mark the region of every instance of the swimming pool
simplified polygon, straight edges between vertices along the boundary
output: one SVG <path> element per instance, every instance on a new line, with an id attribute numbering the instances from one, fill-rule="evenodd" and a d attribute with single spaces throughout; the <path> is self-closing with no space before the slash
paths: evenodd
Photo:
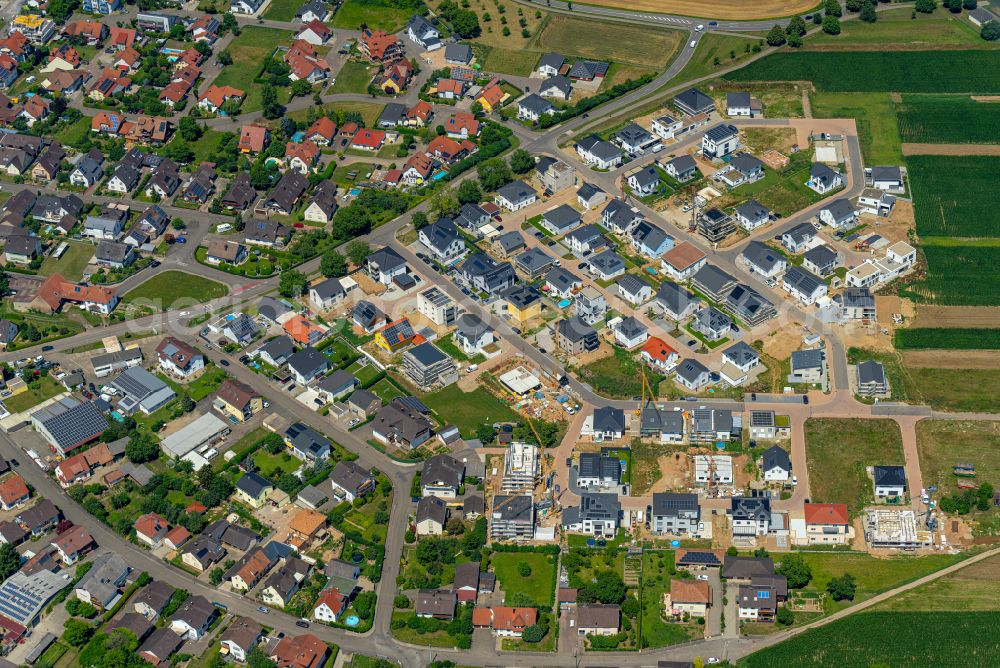
<path id="1" fill-rule="evenodd" d="M 438 181 L 446 177 L 448 172 L 444 171 L 440 171 L 433 175 L 431 178 L 432 181 Z"/>
<path id="2" fill-rule="evenodd" d="M 303 131 L 299 131 L 292 135 L 292 141 L 299 142 L 301 142 L 305 136 L 305 132 Z"/>
<path id="3" fill-rule="evenodd" d="M 571 303 L 571 299 L 562 299 L 558 304 L 559 308 L 564 308 L 568 307 Z"/>
<path id="4" fill-rule="evenodd" d="M 346 617 L 344 622 L 347 626 L 352 627 L 356 627 L 360 622 L 360 618 L 356 615 L 350 615 Z"/>
<path id="5" fill-rule="evenodd" d="M 349 192 L 350 196 L 355 197 L 359 196 L 361 194 L 362 190 L 357 188 L 351 188 Z"/>
<path id="6" fill-rule="evenodd" d="M 236 316 L 233 314 L 229 314 L 225 316 L 225 319 L 227 322 L 232 321 L 234 320 Z"/>

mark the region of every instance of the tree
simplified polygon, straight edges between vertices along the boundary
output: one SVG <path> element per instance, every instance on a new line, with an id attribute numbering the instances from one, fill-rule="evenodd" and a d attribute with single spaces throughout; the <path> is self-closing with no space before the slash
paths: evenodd
<path id="1" fill-rule="evenodd" d="M 176 230 L 184 230 L 186 227 L 186 223 L 179 217 L 174 217 L 171 221 L 171 227 Z"/>
<path id="2" fill-rule="evenodd" d="M 0 297 L 6 296 L 10 293 L 9 282 L 9 278 L 4 271 L 0 270 Z"/>
<path id="3" fill-rule="evenodd" d="M 859 19 L 864 22 L 869 23 L 875 23 L 877 20 L 877 13 L 873 2 L 866 2 L 859 13 Z"/>
<path id="4" fill-rule="evenodd" d="M 824 5 L 824 15 L 829 16 L 840 17 L 842 14 L 842 9 L 839 0 L 825 0 Z"/>
<path id="5" fill-rule="evenodd" d="M 459 209 L 459 203 L 453 191 L 447 190 L 440 190 L 432 198 L 430 206 L 432 213 L 436 219 L 451 216 L 457 213 Z"/>
<path id="6" fill-rule="evenodd" d="M 248 668 L 275 668 L 276 665 L 263 650 L 260 645 L 256 645 L 247 655 L 247 664 Z"/>
<path id="7" fill-rule="evenodd" d="M 805 34 L 808 31 L 804 20 L 799 16 L 795 16 L 790 21 L 785 31 L 788 36 L 796 35 L 800 36 Z"/>
<path id="8" fill-rule="evenodd" d="M 841 30 L 840 22 L 838 18 L 829 14 L 822 19 L 822 29 L 825 34 L 836 35 L 840 34 Z"/>
<path id="9" fill-rule="evenodd" d="M 594 581 L 586 586 L 593 594 L 595 599 L 601 603 L 608 604 L 620 604 L 625 598 L 627 591 L 626 586 L 619 575 L 615 571 L 606 570 L 598 573 Z"/>
<path id="10" fill-rule="evenodd" d="M 266 119 L 273 120 L 283 117 L 285 112 L 285 107 L 278 102 L 277 93 L 274 87 L 269 84 L 265 84 L 262 88 L 262 111 L 263 115 Z"/>
<path id="11" fill-rule="evenodd" d="M 536 643 L 541 641 L 545 634 L 545 630 L 537 624 L 533 624 L 524 629 L 522 636 L 522 640 L 527 643 Z"/>
<path id="12" fill-rule="evenodd" d="M 357 595 L 354 602 L 354 608 L 360 618 L 366 620 L 371 618 L 374 612 L 376 597 L 375 591 L 366 591 Z"/>
<path id="13" fill-rule="evenodd" d="M 289 297 L 297 297 L 304 293 L 307 283 L 307 279 L 301 272 L 294 270 L 282 272 L 279 282 L 279 292 L 282 296 Z"/>
<path id="14" fill-rule="evenodd" d="M 336 249 L 330 249 L 321 256 L 320 269 L 324 276 L 328 278 L 344 276 L 347 272 L 347 261 Z"/>
<path id="15" fill-rule="evenodd" d="M 914 7 L 915 11 L 923 13 L 932 13 L 936 9 L 937 5 L 937 0 L 916 0 Z"/>
<path id="16" fill-rule="evenodd" d="M 534 157 L 525 149 L 519 148 L 512 153 L 510 157 L 510 165 L 513 172 L 517 174 L 524 174 L 532 170 L 535 165 Z"/>
<path id="17" fill-rule="evenodd" d="M 776 618 L 777 623 L 783 626 L 791 626 L 794 622 L 794 614 L 790 608 L 786 606 L 783 606 L 777 609 Z"/>
<path id="18" fill-rule="evenodd" d="M 846 572 L 843 576 L 832 578 L 827 584 L 827 590 L 835 601 L 848 600 L 853 600 L 856 592 L 856 585 L 854 577 Z"/>
<path id="19" fill-rule="evenodd" d="M 134 431 L 131 436 L 126 446 L 125 451 L 126 456 L 132 463 L 145 463 L 156 459 L 159 454 L 159 445 L 155 438 L 150 434 L 146 432 Z"/>
<path id="20" fill-rule="evenodd" d="M 20 556 L 17 552 L 12 544 L 4 543 L 0 547 L 0 580 L 5 580 L 11 575 L 19 570 L 20 566 Z"/>
<path id="21" fill-rule="evenodd" d="M 734 557 L 738 555 L 738 551 L 736 547 L 734 546 L 729 546 L 731 547 L 727 548 L 726 554 L 729 556 L 734 556 Z"/>
<path id="22" fill-rule="evenodd" d="M 223 66 L 227 66 L 232 65 L 233 61 L 233 57 L 228 50 L 222 52 L 218 54 L 217 59 L 218 63 Z M 227 16 L 231 16 L 228 13 Z"/>
<path id="23" fill-rule="evenodd" d="M 449 19 L 455 33 L 465 39 L 477 37 L 481 31 L 476 13 L 470 10 L 459 10 Z"/>
<path id="24" fill-rule="evenodd" d="M 812 575 L 811 568 L 804 558 L 800 554 L 793 553 L 783 556 L 780 566 L 775 571 L 785 576 L 787 580 L 788 587 L 794 589 L 800 589 L 804 587 L 811 581 Z"/>
<path id="25" fill-rule="evenodd" d="M 359 266 L 363 263 L 370 253 L 370 247 L 364 241 L 358 240 L 354 240 L 347 245 L 347 256 L 354 264 Z"/>
<path id="26" fill-rule="evenodd" d="M 419 230 L 429 225 L 429 221 L 428 217 L 426 213 L 422 211 L 417 211 L 412 214 L 411 221 L 413 226 L 415 230 Z"/>
<path id="27" fill-rule="evenodd" d="M 767 34 L 766 38 L 767 44 L 774 47 L 783 46 L 786 42 L 786 32 L 778 25 L 774 25 Z"/>
<path id="28" fill-rule="evenodd" d="M 524 561 L 518 561 L 517 566 L 518 574 L 524 578 L 530 577 L 532 573 L 532 569 L 528 563 Z"/>
<path id="29" fill-rule="evenodd" d="M 202 136 L 203 130 L 195 120 L 195 119 L 189 116 L 182 116 L 178 124 L 178 131 L 182 139 L 189 142 L 195 142 Z"/>
<path id="30" fill-rule="evenodd" d="M 479 183 L 483 191 L 492 193 L 513 180 L 513 175 L 511 169 L 505 161 L 499 158 L 492 158 L 480 162 L 477 168 L 477 172 Z"/>
<path id="31" fill-rule="evenodd" d="M 64 626 L 63 639 L 69 645 L 75 647 L 82 647 L 90 638 L 94 630 L 89 624 L 80 620 L 71 618 L 65 622 Z"/>
<path id="32" fill-rule="evenodd" d="M 224 571 L 221 567 L 217 567 L 212 569 L 209 575 L 209 579 L 211 584 L 215 586 L 219 585 L 222 581 L 224 577 Z"/>
<path id="33" fill-rule="evenodd" d="M 798 48 L 802 46 L 803 42 L 802 36 L 798 35 L 789 35 L 787 45 L 793 48 Z"/>
<path id="34" fill-rule="evenodd" d="M 946 0 L 946 5 L 950 12 L 956 14 L 962 12 L 962 6 L 963 0 Z"/>
<path id="35" fill-rule="evenodd" d="M 459 204 L 465 204 L 469 203 L 476 204 L 482 200 L 482 192 L 475 180 L 469 179 L 465 179 L 459 186 L 457 190 L 457 196 Z"/>
<path id="36" fill-rule="evenodd" d="M 978 4 L 977 0 L 963 0 L 963 8 L 970 11 L 976 9 Z"/>
<path id="37" fill-rule="evenodd" d="M 485 445 L 491 444 L 496 439 L 496 430 L 490 425 L 484 424 L 478 426 L 476 432 L 476 438 Z"/>
<path id="38" fill-rule="evenodd" d="M 865 3 L 865 0 L 846 0 L 845 4 L 848 11 L 853 12 L 859 12 Z"/>

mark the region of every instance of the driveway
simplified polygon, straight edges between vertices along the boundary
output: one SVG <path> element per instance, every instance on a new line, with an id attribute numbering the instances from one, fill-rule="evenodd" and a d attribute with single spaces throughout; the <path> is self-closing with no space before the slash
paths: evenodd
<path id="1" fill-rule="evenodd" d="M 712 605 L 709 609 L 709 613 L 706 622 L 706 637 L 713 637 L 721 635 L 722 631 L 723 601 L 724 586 L 721 581 L 720 572 L 720 568 L 712 568 L 705 571 L 708 576 L 710 585 L 712 592 Z"/>

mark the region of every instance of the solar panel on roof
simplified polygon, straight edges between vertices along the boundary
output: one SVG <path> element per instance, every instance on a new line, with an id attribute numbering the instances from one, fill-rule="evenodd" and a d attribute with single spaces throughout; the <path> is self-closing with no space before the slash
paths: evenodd
<path id="1" fill-rule="evenodd" d="M 718 558 L 713 552 L 687 552 L 681 560 L 684 563 L 689 563 L 703 565 L 716 565 L 720 563 Z"/>

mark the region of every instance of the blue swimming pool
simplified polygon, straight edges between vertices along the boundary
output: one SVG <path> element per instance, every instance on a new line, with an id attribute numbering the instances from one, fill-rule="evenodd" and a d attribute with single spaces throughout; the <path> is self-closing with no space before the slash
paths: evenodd
<path id="1" fill-rule="evenodd" d="M 431 177 L 432 182 L 433 181 L 438 181 L 446 177 L 447 173 L 446 171 L 439 171 Z"/>
<path id="2" fill-rule="evenodd" d="M 571 303 L 571 299 L 562 299 L 558 304 L 559 308 L 564 308 L 568 307 Z"/>
<path id="3" fill-rule="evenodd" d="M 305 135 L 305 131 L 299 131 L 292 135 L 292 140 L 296 142 L 300 142 L 304 139 Z"/>
<path id="4" fill-rule="evenodd" d="M 354 615 L 350 615 L 345 618 L 344 622 L 347 626 L 352 627 L 357 626 L 360 622 L 359 616 Z"/>
<path id="5" fill-rule="evenodd" d="M 233 314 L 229 314 L 225 316 L 225 319 L 228 323 L 228 321 L 232 321 L 234 320 L 236 316 Z"/>
<path id="6" fill-rule="evenodd" d="M 363 190 L 356 188 L 351 188 L 349 192 L 350 196 L 355 197 L 360 195 L 362 191 Z"/>

